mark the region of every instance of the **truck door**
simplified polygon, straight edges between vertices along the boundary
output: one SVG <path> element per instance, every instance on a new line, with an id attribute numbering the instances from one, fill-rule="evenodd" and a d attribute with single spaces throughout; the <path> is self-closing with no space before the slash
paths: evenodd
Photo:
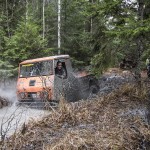
<path id="1" fill-rule="evenodd" d="M 74 76 L 72 71 L 72 67 L 71 64 L 70 59 L 66 58 L 67 59 L 57 59 L 54 61 L 55 67 L 54 65 L 55 70 L 54 85 L 54 95 L 56 100 L 60 100 L 61 96 L 62 96 L 68 101 L 75 101 L 79 99 L 78 83 L 76 82 L 78 82 Z M 60 72 L 60 75 L 57 75 L 58 71 L 59 72 L 57 67 L 63 68 L 63 73 L 65 70 L 65 76 L 63 76 Z"/>
<path id="2" fill-rule="evenodd" d="M 67 81 L 68 74 L 66 66 L 66 60 L 64 59 L 58 59 L 54 60 L 54 69 L 55 73 L 54 80 L 54 94 L 55 100 L 59 100 L 61 96 L 64 96 L 64 91 L 65 85 L 66 79 Z"/>

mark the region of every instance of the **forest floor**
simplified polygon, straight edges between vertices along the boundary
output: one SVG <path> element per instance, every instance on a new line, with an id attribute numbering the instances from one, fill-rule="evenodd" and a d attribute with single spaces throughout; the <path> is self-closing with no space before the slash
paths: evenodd
<path id="1" fill-rule="evenodd" d="M 116 68 L 112 68 L 105 72 L 99 80 L 100 84 L 100 89 L 99 94 L 88 100 L 82 100 L 78 102 L 72 103 L 68 103 L 62 98 L 58 109 L 52 109 L 50 114 L 49 114 L 38 121 L 35 120 L 31 121 L 27 124 L 23 124 L 22 128 L 16 133 L 11 136 L 0 142 L 1 149 L 19 149 L 24 150 L 28 149 L 41 150 L 45 149 L 46 150 L 63 150 L 78 149 L 83 150 L 90 149 L 99 150 L 110 149 L 114 150 L 119 149 L 123 150 L 128 149 L 150 149 L 150 132 L 149 127 L 150 119 L 150 115 L 149 108 L 150 110 L 149 91 L 149 83 L 147 78 L 146 80 L 146 73 L 142 72 L 143 81 L 140 87 L 134 82 L 133 74 L 128 71 L 123 71 Z"/>

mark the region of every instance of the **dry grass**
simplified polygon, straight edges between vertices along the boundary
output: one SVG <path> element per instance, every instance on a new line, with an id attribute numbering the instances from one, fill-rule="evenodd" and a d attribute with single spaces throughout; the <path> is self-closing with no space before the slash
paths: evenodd
<path id="1" fill-rule="evenodd" d="M 54 110 L 51 115 L 45 117 L 40 121 L 32 121 L 26 126 L 17 134 L 15 134 L 5 141 L 2 146 L 6 149 L 19 149 L 24 150 L 28 149 L 43 150 L 41 149 L 48 150 L 106 150 L 104 149 L 111 150 L 109 149 L 116 150 L 141 149 L 149 146 L 150 136 L 149 126 L 142 116 L 138 114 L 132 114 L 127 112 L 137 109 L 142 109 L 146 107 L 147 103 L 147 91 L 144 85 L 139 88 L 134 85 L 127 84 L 119 89 L 103 97 L 98 97 L 92 100 L 88 101 L 81 101 L 77 103 L 66 103 L 62 97 L 59 109 Z"/>

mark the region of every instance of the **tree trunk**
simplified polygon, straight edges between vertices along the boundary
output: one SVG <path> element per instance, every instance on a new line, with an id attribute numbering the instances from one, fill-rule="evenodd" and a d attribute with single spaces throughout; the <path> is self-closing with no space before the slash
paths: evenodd
<path id="1" fill-rule="evenodd" d="M 45 0 L 43 0 L 43 41 L 45 38 Z"/>
<path id="2" fill-rule="evenodd" d="M 27 23 L 28 17 L 28 0 L 26 0 L 26 17 L 25 15 L 26 19 L 25 17 Z"/>
<path id="3" fill-rule="evenodd" d="M 7 20 L 7 30 L 8 36 L 10 39 L 10 33 L 9 20 L 8 7 L 8 1 L 6 0 L 6 8 Z"/>
<path id="4" fill-rule="evenodd" d="M 61 2 L 62 1 L 58 0 L 58 54 L 62 53 L 60 52 L 61 42 L 60 30 L 61 26 Z"/>
<path id="5" fill-rule="evenodd" d="M 144 50 L 143 43 L 143 37 L 142 32 L 137 38 L 136 43 L 137 41 L 137 51 L 136 56 L 137 66 L 135 72 L 135 77 L 138 83 L 141 83 L 141 57 Z M 138 0 L 138 6 L 139 4 L 138 9 L 138 21 L 142 22 L 141 23 L 141 27 L 143 24 L 143 19 L 144 5 L 144 0 Z"/>

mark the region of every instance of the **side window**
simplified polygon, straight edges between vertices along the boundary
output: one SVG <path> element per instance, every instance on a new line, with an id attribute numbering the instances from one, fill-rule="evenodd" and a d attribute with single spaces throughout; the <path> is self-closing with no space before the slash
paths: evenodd
<path id="1" fill-rule="evenodd" d="M 66 65 L 64 60 L 55 60 L 55 75 L 59 77 L 60 78 L 66 79 L 67 77 L 67 70 Z"/>

